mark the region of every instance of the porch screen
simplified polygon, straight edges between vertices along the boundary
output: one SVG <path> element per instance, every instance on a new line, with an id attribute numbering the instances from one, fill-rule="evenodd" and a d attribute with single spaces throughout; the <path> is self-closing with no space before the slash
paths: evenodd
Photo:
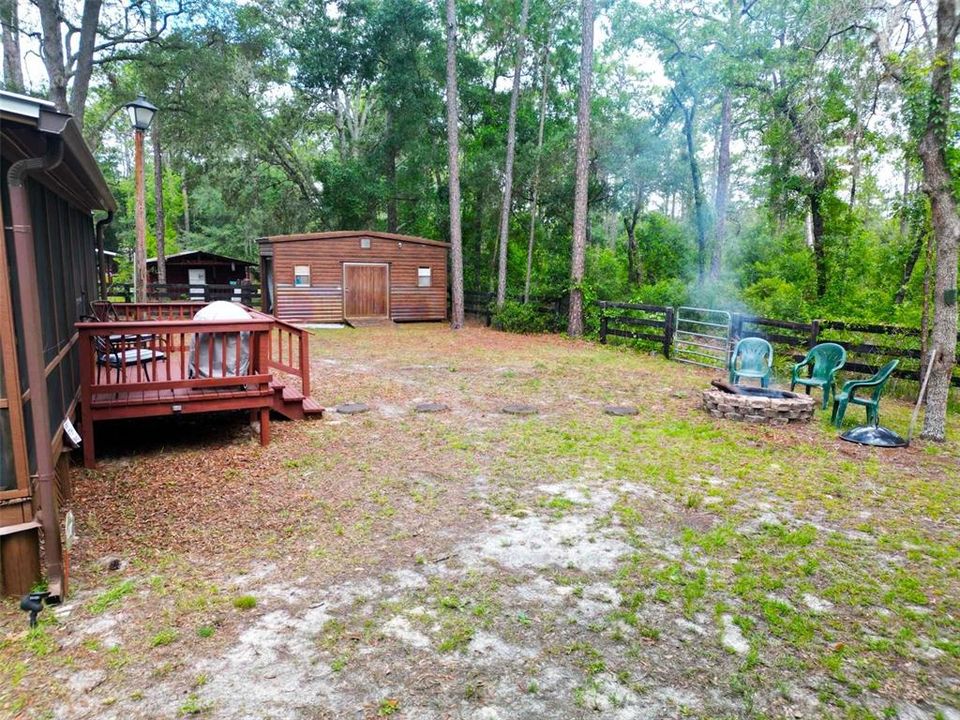
<path id="1" fill-rule="evenodd" d="M 0 408 L 0 491 L 16 489 L 16 479 L 14 475 L 12 452 L 12 438 L 10 429 L 9 412 L 8 408 Z M 2 358 L 0 358 L 0 399 L 4 398 L 5 392 L 4 375 Z"/>

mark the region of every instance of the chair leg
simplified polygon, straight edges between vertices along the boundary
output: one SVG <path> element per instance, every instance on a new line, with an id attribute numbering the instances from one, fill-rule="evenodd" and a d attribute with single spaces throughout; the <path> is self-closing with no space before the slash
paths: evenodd
<path id="1" fill-rule="evenodd" d="M 847 406 L 848 402 L 847 400 L 839 400 L 834 399 L 834 407 L 832 421 L 835 426 L 839 428 L 842 424 Z"/>
<path id="2" fill-rule="evenodd" d="M 763 376 L 761 379 L 761 387 L 763 388 L 767 388 L 769 383 L 769 376 Z"/>
<path id="3" fill-rule="evenodd" d="M 829 384 L 823 386 L 823 398 L 821 410 L 824 411 L 827 409 L 830 396 L 831 389 Z"/>

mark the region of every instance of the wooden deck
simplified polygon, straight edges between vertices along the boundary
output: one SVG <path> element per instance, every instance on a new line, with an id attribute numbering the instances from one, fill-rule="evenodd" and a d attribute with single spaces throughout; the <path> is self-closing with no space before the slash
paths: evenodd
<path id="1" fill-rule="evenodd" d="M 226 322 L 195 321 L 191 319 L 204 303 L 130 303 L 98 308 L 98 313 L 109 320 L 78 323 L 81 381 L 82 429 L 85 466 L 95 467 L 94 422 L 105 420 L 237 410 L 247 410 L 260 424 L 260 443 L 269 443 L 271 409 L 293 420 L 322 414 L 323 409 L 310 398 L 308 332 L 265 314 L 248 309 L 251 319 Z"/>

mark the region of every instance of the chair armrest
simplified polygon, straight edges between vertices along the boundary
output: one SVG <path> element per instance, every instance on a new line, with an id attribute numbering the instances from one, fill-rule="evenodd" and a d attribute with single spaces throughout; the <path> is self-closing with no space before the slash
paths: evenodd
<path id="1" fill-rule="evenodd" d="M 869 379 L 865 380 L 849 380 L 845 382 L 840 392 L 849 392 L 857 388 L 864 387 L 872 387 L 878 385 L 878 381 Z"/>

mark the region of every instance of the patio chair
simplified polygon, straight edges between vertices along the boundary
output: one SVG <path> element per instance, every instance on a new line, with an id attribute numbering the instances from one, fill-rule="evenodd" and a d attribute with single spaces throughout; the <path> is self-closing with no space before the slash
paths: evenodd
<path id="1" fill-rule="evenodd" d="M 119 314 L 111 301 L 107 300 L 101 300 L 97 301 L 92 301 L 89 303 L 93 318 L 99 322 L 118 322 L 120 319 Z"/>
<path id="2" fill-rule="evenodd" d="M 807 354 L 803 361 L 793 366 L 790 389 L 792 392 L 797 384 L 805 386 L 806 393 L 810 395 L 810 389 L 814 387 L 821 388 L 823 393 L 822 409 L 826 410 L 831 392 L 836 396 L 836 387 L 835 374 L 844 366 L 846 359 L 846 350 L 837 343 L 822 343 L 813 347 Z M 804 367 L 808 367 L 808 377 L 799 376 Z"/>
<path id="3" fill-rule="evenodd" d="M 95 335 L 94 340 L 97 352 L 97 382 L 100 382 L 101 367 L 114 368 L 116 372 L 116 383 L 120 382 L 121 372 L 124 367 L 141 365 L 147 382 L 151 381 L 148 367 L 150 363 L 165 359 L 165 352 L 139 347 L 124 348 L 122 344 L 119 348 L 107 337 L 100 335 Z"/>
<path id="4" fill-rule="evenodd" d="M 845 382 L 840 392 L 835 394 L 831 419 L 836 427 L 840 427 L 849 403 L 865 406 L 866 410 L 868 423 L 873 426 L 879 426 L 879 403 L 884 387 L 900 361 L 895 359 L 890 361 L 871 377 L 863 380 L 852 380 Z M 855 397 L 856 390 L 873 389 L 869 397 Z"/>
<path id="5" fill-rule="evenodd" d="M 739 339 L 729 360 L 729 379 L 732 384 L 739 384 L 739 378 L 756 378 L 760 380 L 760 385 L 764 388 L 768 387 L 773 361 L 773 349 L 769 342 L 761 338 L 753 337 Z"/>

